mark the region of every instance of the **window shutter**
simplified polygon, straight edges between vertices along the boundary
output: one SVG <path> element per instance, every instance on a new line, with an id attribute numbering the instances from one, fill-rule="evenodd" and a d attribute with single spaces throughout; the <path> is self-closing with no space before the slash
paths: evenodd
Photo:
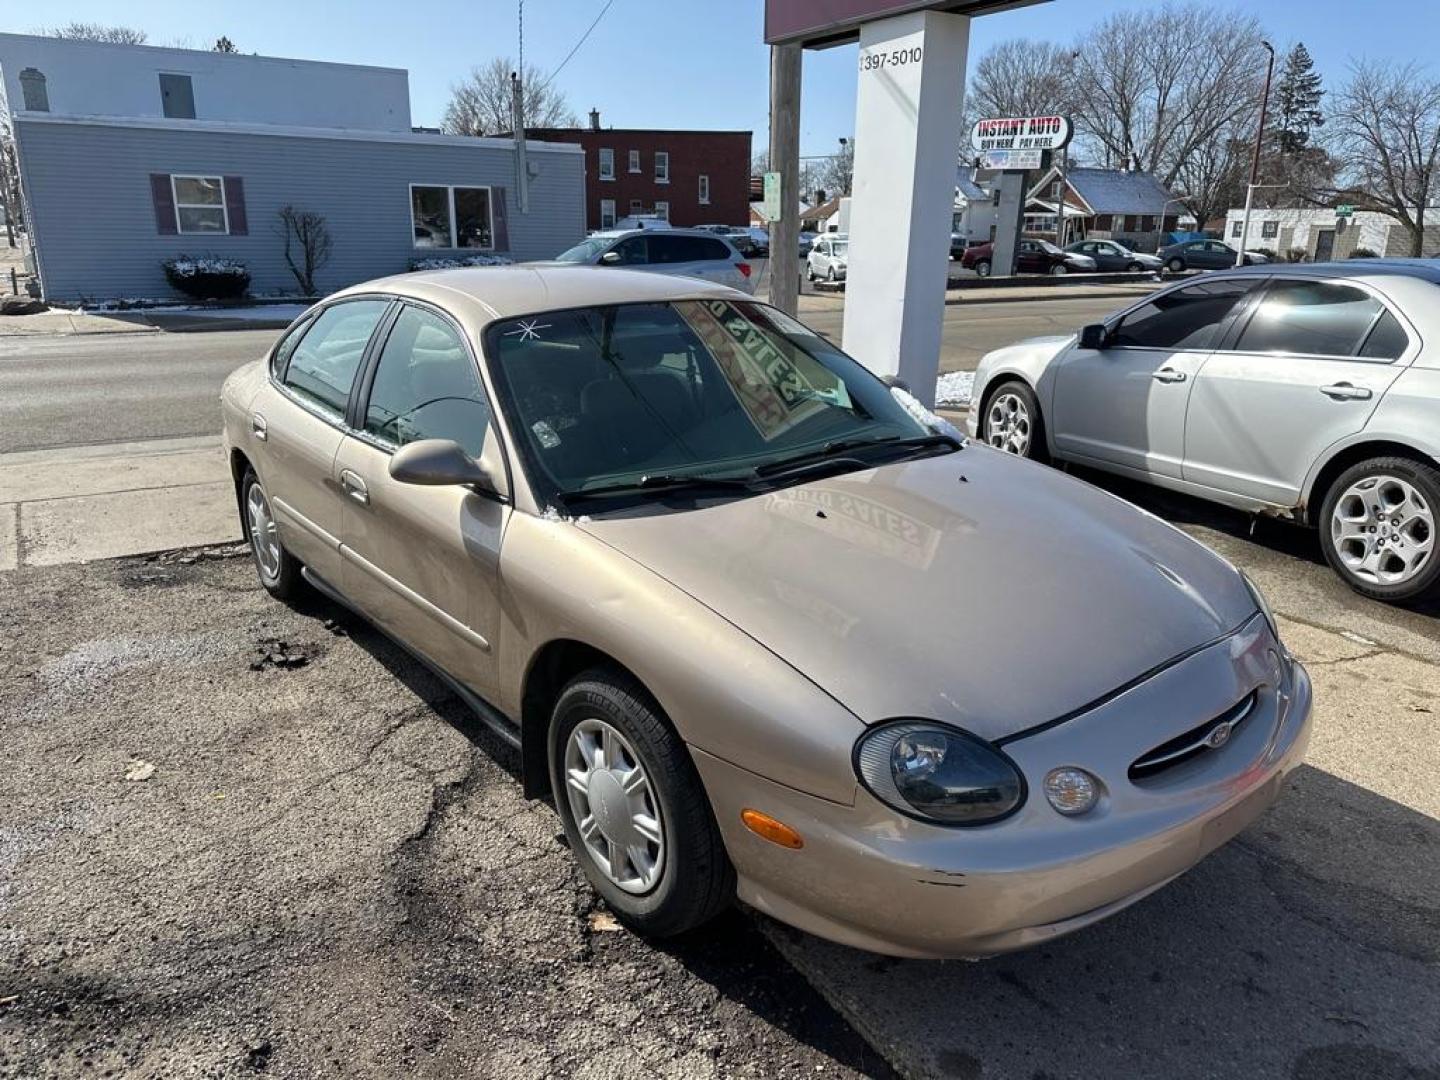
<path id="1" fill-rule="evenodd" d="M 508 229 L 507 200 L 507 188 L 498 186 L 491 188 L 491 193 L 493 228 L 493 249 L 498 252 L 508 252 L 510 248 Z"/>
<path id="2" fill-rule="evenodd" d="M 150 174 L 150 185 L 158 235 L 174 235 L 178 232 L 170 174 Z"/>
<path id="3" fill-rule="evenodd" d="M 223 176 L 224 195 L 230 235 L 248 236 L 248 226 L 244 193 L 243 178 L 236 176 Z"/>

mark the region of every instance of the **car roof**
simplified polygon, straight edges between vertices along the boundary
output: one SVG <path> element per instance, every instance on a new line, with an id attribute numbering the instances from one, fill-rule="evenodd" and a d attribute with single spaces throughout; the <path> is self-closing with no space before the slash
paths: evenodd
<path id="1" fill-rule="evenodd" d="M 1394 276 L 1414 278 L 1440 285 L 1440 262 L 1432 259 L 1409 258 L 1371 259 L 1366 258 L 1322 263 L 1270 263 L 1216 271 L 1206 276 L 1252 276 L 1258 273 L 1279 277 L 1315 277 L 1360 278 Z"/>
<path id="2" fill-rule="evenodd" d="M 703 228 L 676 228 L 672 227 L 667 229 L 645 228 L 618 230 L 601 230 L 590 234 L 586 239 L 617 239 L 637 235 L 650 235 L 658 232 L 666 236 L 697 236 L 707 238 L 714 238 L 716 234 Z"/>
<path id="3" fill-rule="evenodd" d="M 457 316 L 474 334 L 494 320 L 546 311 L 611 304 L 715 298 L 752 300 L 737 290 L 691 278 L 626 269 L 581 265 L 513 265 L 459 268 L 401 274 L 351 286 L 330 299 L 378 292 L 430 302 Z"/>

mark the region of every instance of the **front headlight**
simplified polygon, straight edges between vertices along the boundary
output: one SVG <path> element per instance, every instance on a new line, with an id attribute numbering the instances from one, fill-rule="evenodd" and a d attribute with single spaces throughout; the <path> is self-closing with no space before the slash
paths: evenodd
<path id="1" fill-rule="evenodd" d="M 995 746 L 965 731 L 929 721 L 898 721 L 867 731 L 855 745 L 855 769 L 861 781 L 872 794 L 901 813 L 937 824 L 964 826 L 992 823 L 1014 813 L 1023 803 L 1027 794 L 1024 778 L 1014 763 Z"/>
<path id="2" fill-rule="evenodd" d="M 1278 627 L 1274 614 L 1263 594 L 1249 576 L 1242 571 L 1238 571 L 1243 581 L 1258 609 L 1263 615 L 1276 642 L 1280 642 Z"/>

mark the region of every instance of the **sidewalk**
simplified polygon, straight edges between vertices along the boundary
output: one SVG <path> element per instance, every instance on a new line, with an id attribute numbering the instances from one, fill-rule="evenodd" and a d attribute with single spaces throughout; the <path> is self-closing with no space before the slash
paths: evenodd
<path id="1" fill-rule="evenodd" d="M 211 308 L 189 307 L 142 309 L 109 312 L 75 311 L 57 308 L 34 315 L 0 317 L 0 339 L 42 335 L 130 334 L 137 333 L 284 329 L 307 308 L 306 304 L 264 304 L 240 307 Z"/>
<path id="2" fill-rule="evenodd" d="M 0 454 L 0 572 L 22 566 L 45 566 L 234 541 L 241 538 L 233 485 L 218 437 L 206 436 Z"/>

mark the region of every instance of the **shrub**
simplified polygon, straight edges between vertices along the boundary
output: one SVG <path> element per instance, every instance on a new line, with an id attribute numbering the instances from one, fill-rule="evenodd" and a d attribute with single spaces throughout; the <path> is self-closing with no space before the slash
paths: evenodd
<path id="1" fill-rule="evenodd" d="M 173 288 L 191 298 L 204 300 L 237 298 L 245 295 L 252 277 L 244 264 L 235 260 L 214 257 L 194 258 L 182 254 L 176 258 L 164 261 L 162 265 L 167 280 Z"/>
<path id="2" fill-rule="evenodd" d="M 1355 247 L 1347 257 L 1351 259 L 1362 259 L 1379 258 L 1379 254 L 1372 249 L 1364 247 Z"/>
<path id="3" fill-rule="evenodd" d="M 458 258 L 452 257 L 417 257 L 410 260 L 408 267 L 410 272 L 470 267 L 512 265 L 513 259 L 500 255 L 476 254 Z"/>
<path id="4" fill-rule="evenodd" d="M 1248 250 L 1266 257 L 1272 261 L 1277 260 L 1278 256 L 1276 250 L 1262 246 L 1260 247 L 1252 248 Z"/>
<path id="5" fill-rule="evenodd" d="M 1291 247 L 1285 253 L 1285 258 L 1287 262 L 1294 263 L 1299 263 L 1307 261 L 1308 257 L 1308 252 L 1306 248 L 1300 247 Z"/>

